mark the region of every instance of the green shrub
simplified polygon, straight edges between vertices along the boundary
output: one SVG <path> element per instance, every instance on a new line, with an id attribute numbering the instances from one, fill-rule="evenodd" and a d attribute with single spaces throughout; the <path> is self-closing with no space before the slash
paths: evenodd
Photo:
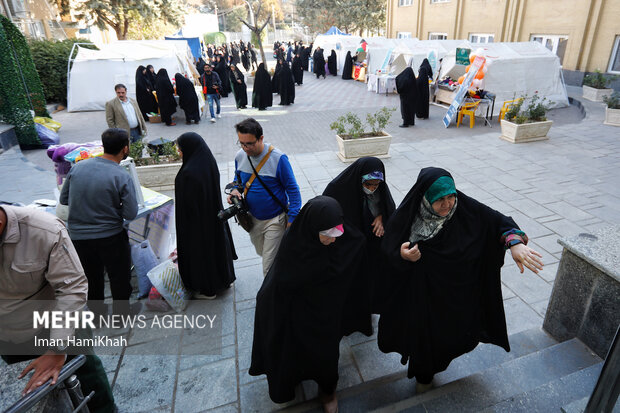
<path id="1" fill-rule="evenodd" d="M 549 109 L 549 105 L 553 103 L 544 98 L 541 99 L 538 94 L 534 94 L 525 109 L 523 111 L 522 109 L 524 102 L 528 99 L 528 95 L 521 96 L 509 109 L 506 113 L 504 119 L 519 124 L 537 122 L 546 120 L 546 114 Z"/>
<path id="2" fill-rule="evenodd" d="M 67 102 L 67 67 L 69 56 L 74 43 L 91 43 L 82 39 L 68 39 L 63 41 L 49 40 L 30 40 L 29 44 L 36 67 L 43 84 L 43 88 L 45 93 L 45 97 L 48 102 L 59 102 L 66 106 Z M 94 44 L 81 46 L 87 48 L 96 49 L 96 46 Z M 77 47 L 75 48 L 73 58 L 77 53 Z"/>
<path id="3" fill-rule="evenodd" d="M 375 136 L 383 130 L 389 121 L 396 108 L 388 108 L 384 107 L 374 114 L 367 114 L 366 119 L 370 127 L 371 131 L 367 132 L 361 119 L 355 114 L 350 112 L 338 118 L 330 124 L 330 129 L 335 130 L 337 134 L 344 138 L 350 139 L 354 139 L 366 136 Z"/>
<path id="4" fill-rule="evenodd" d="M 613 109 L 620 109 L 620 94 L 619 92 L 615 92 L 610 95 L 607 95 L 603 96 L 603 100 L 605 104 L 606 103 L 608 108 Z"/>
<path id="5" fill-rule="evenodd" d="M 41 143 L 35 128 L 33 119 L 29 110 L 33 110 L 38 116 L 49 116 L 45 106 L 45 101 L 41 84 L 24 37 L 17 27 L 5 16 L 0 15 L 0 65 L 2 72 L 0 79 L 0 120 L 15 126 L 15 132 L 21 146 L 39 146 Z"/>
<path id="6" fill-rule="evenodd" d="M 598 68 L 594 73 L 589 74 L 585 76 L 583 81 L 583 85 L 592 87 L 598 89 L 605 89 L 611 82 L 617 78 L 617 76 L 608 75 L 604 75 Z"/>

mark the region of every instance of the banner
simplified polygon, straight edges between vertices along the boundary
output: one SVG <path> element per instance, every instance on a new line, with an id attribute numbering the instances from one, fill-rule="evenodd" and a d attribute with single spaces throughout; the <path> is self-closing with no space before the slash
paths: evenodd
<path id="1" fill-rule="evenodd" d="M 469 65 L 469 58 L 471 51 L 471 49 L 467 48 L 457 48 L 456 51 L 456 64 L 464 65 L 465 66 Z"/>

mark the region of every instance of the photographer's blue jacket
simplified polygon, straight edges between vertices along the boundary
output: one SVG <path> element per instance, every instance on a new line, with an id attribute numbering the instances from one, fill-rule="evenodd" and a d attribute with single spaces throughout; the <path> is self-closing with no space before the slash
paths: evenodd
<path id="1" fill-rule="evenodd" d="M 283 204 L 288 206 L 288 221 L 292 222 L 298 214 L 301 207 L 301 194 L 293 172 L 287 156 L 275 147 L 269 158 L 259 172 L 260 178 Z M 254 217 L 260 220 L 272 219 L 284 211 L 264 188 L 257 177 L 249 189 L 246 199 L 251 213 Z M 235 158 L 236 175 L 240 176 L 243 187 L 252 175 L 253 171 L 246 154 L 243 150 L 239 150 Z M 250 158 L 255 169 L 268 151 L 270 144 L 266 143 L 261 155 Z"/>

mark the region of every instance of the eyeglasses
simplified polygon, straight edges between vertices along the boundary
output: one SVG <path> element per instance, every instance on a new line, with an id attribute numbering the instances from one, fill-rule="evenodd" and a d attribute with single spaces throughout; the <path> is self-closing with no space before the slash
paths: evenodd
<path id="1" fill-rule="evenodd" d="M 236 143 L 238 147 L 246 148 L 246 149 L 254 146 L 260 140 L 257 140 L 253 142 L 249 143 L 241 142 L 238 140 Z"/>

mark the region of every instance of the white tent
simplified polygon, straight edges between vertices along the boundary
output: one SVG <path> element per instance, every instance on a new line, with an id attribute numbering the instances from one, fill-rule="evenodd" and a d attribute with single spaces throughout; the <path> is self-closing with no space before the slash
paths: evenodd
<path id="1" fill-rule="evenodd" d="M 386 58 L 389 60 L 389 55 L 401 42 L 397 39 L 390 39 L 383 37 L 372 37 L 364 39 L 367 41 L 367 57 L 368 61 L 367 66 L 367 73 L 373 74 L 382 68 Z"/>
<path id="2" fill-rule="evenodd" d="M 114 85 L 121 83 L 127 87 L 129 96 L 135 97 L 135 74 L 138 66 L 152 64 L 156 71 L 164 67 L 172 80 L 177 72 L 187 75 L 191 80 L 197 76 L 189 46 L 185 40 L 154 40 L 152 41 L 119 41 L 106 45 L 99 50 L 93 50 L 80 47 L 74 61 L 68 77 L 67 98 L 69 112 L 78 111 L 105 110 L 105 102 L 115 97 Z"/>
<path id="3" fill-rule="evenodd" d="M 350 51 L 353 57 L 361 42 L 362 38 L 358 36 L 348 35 L 350 36 L 340 35 L 318 35 L 313 42 L 313 53 L 317 46 L 323 49 L 326 62 L 328 57 L 331 53 L 331 50 L 335 50 L 337 57 L 338 71 L 338 75 L 341 75 L 344 66 L 344 62 L 347 52 Z"/>
<path id="4" fill-rule="evenodd" d="M 429 56 L 429 53 L 433 52 L 436 54 L 437 60 L 442 59 L 451 53 L 454 54 L 457 47 L 471 48 L 471 44 L 467 41 L 463 40 L 428 40 L 406 39 L 402 39 L 392 53 L 391 61 L 395 61 L 398 56 L 402 56 L 407 64 L 413 69 L 416 76 L 419 68 L 423 60 Z M 392 70 L 392 74 L 397 75 L 405 68 L 398 66 L 397 70 Z M 437 74 L 434 70 L 433 76 L 435 79 Z"/>
<path id="5" fill-rule="evenodd" d="M 569 106 L 568 98 L 562 75 L 561 65 L 558 56 L 538 42 L 521 42 L 519 43 L 492 43 L 475 45 L 472 51 L 482 48 L 482 55 L 486 57 L 488 68 L 484 80 L 484 89 L 496 94 L 495 109 L 494 114 L 498 114 L 503 102 L 523 95 L 532 96 L 536 93 L 552 102 L 550 106 L 555 108 Z M 461 68 L 464 74 L 464 67 L 455 63 L 455 49 L 443 59 L 440 77 L 455 72 L 454 68 Z"/>

